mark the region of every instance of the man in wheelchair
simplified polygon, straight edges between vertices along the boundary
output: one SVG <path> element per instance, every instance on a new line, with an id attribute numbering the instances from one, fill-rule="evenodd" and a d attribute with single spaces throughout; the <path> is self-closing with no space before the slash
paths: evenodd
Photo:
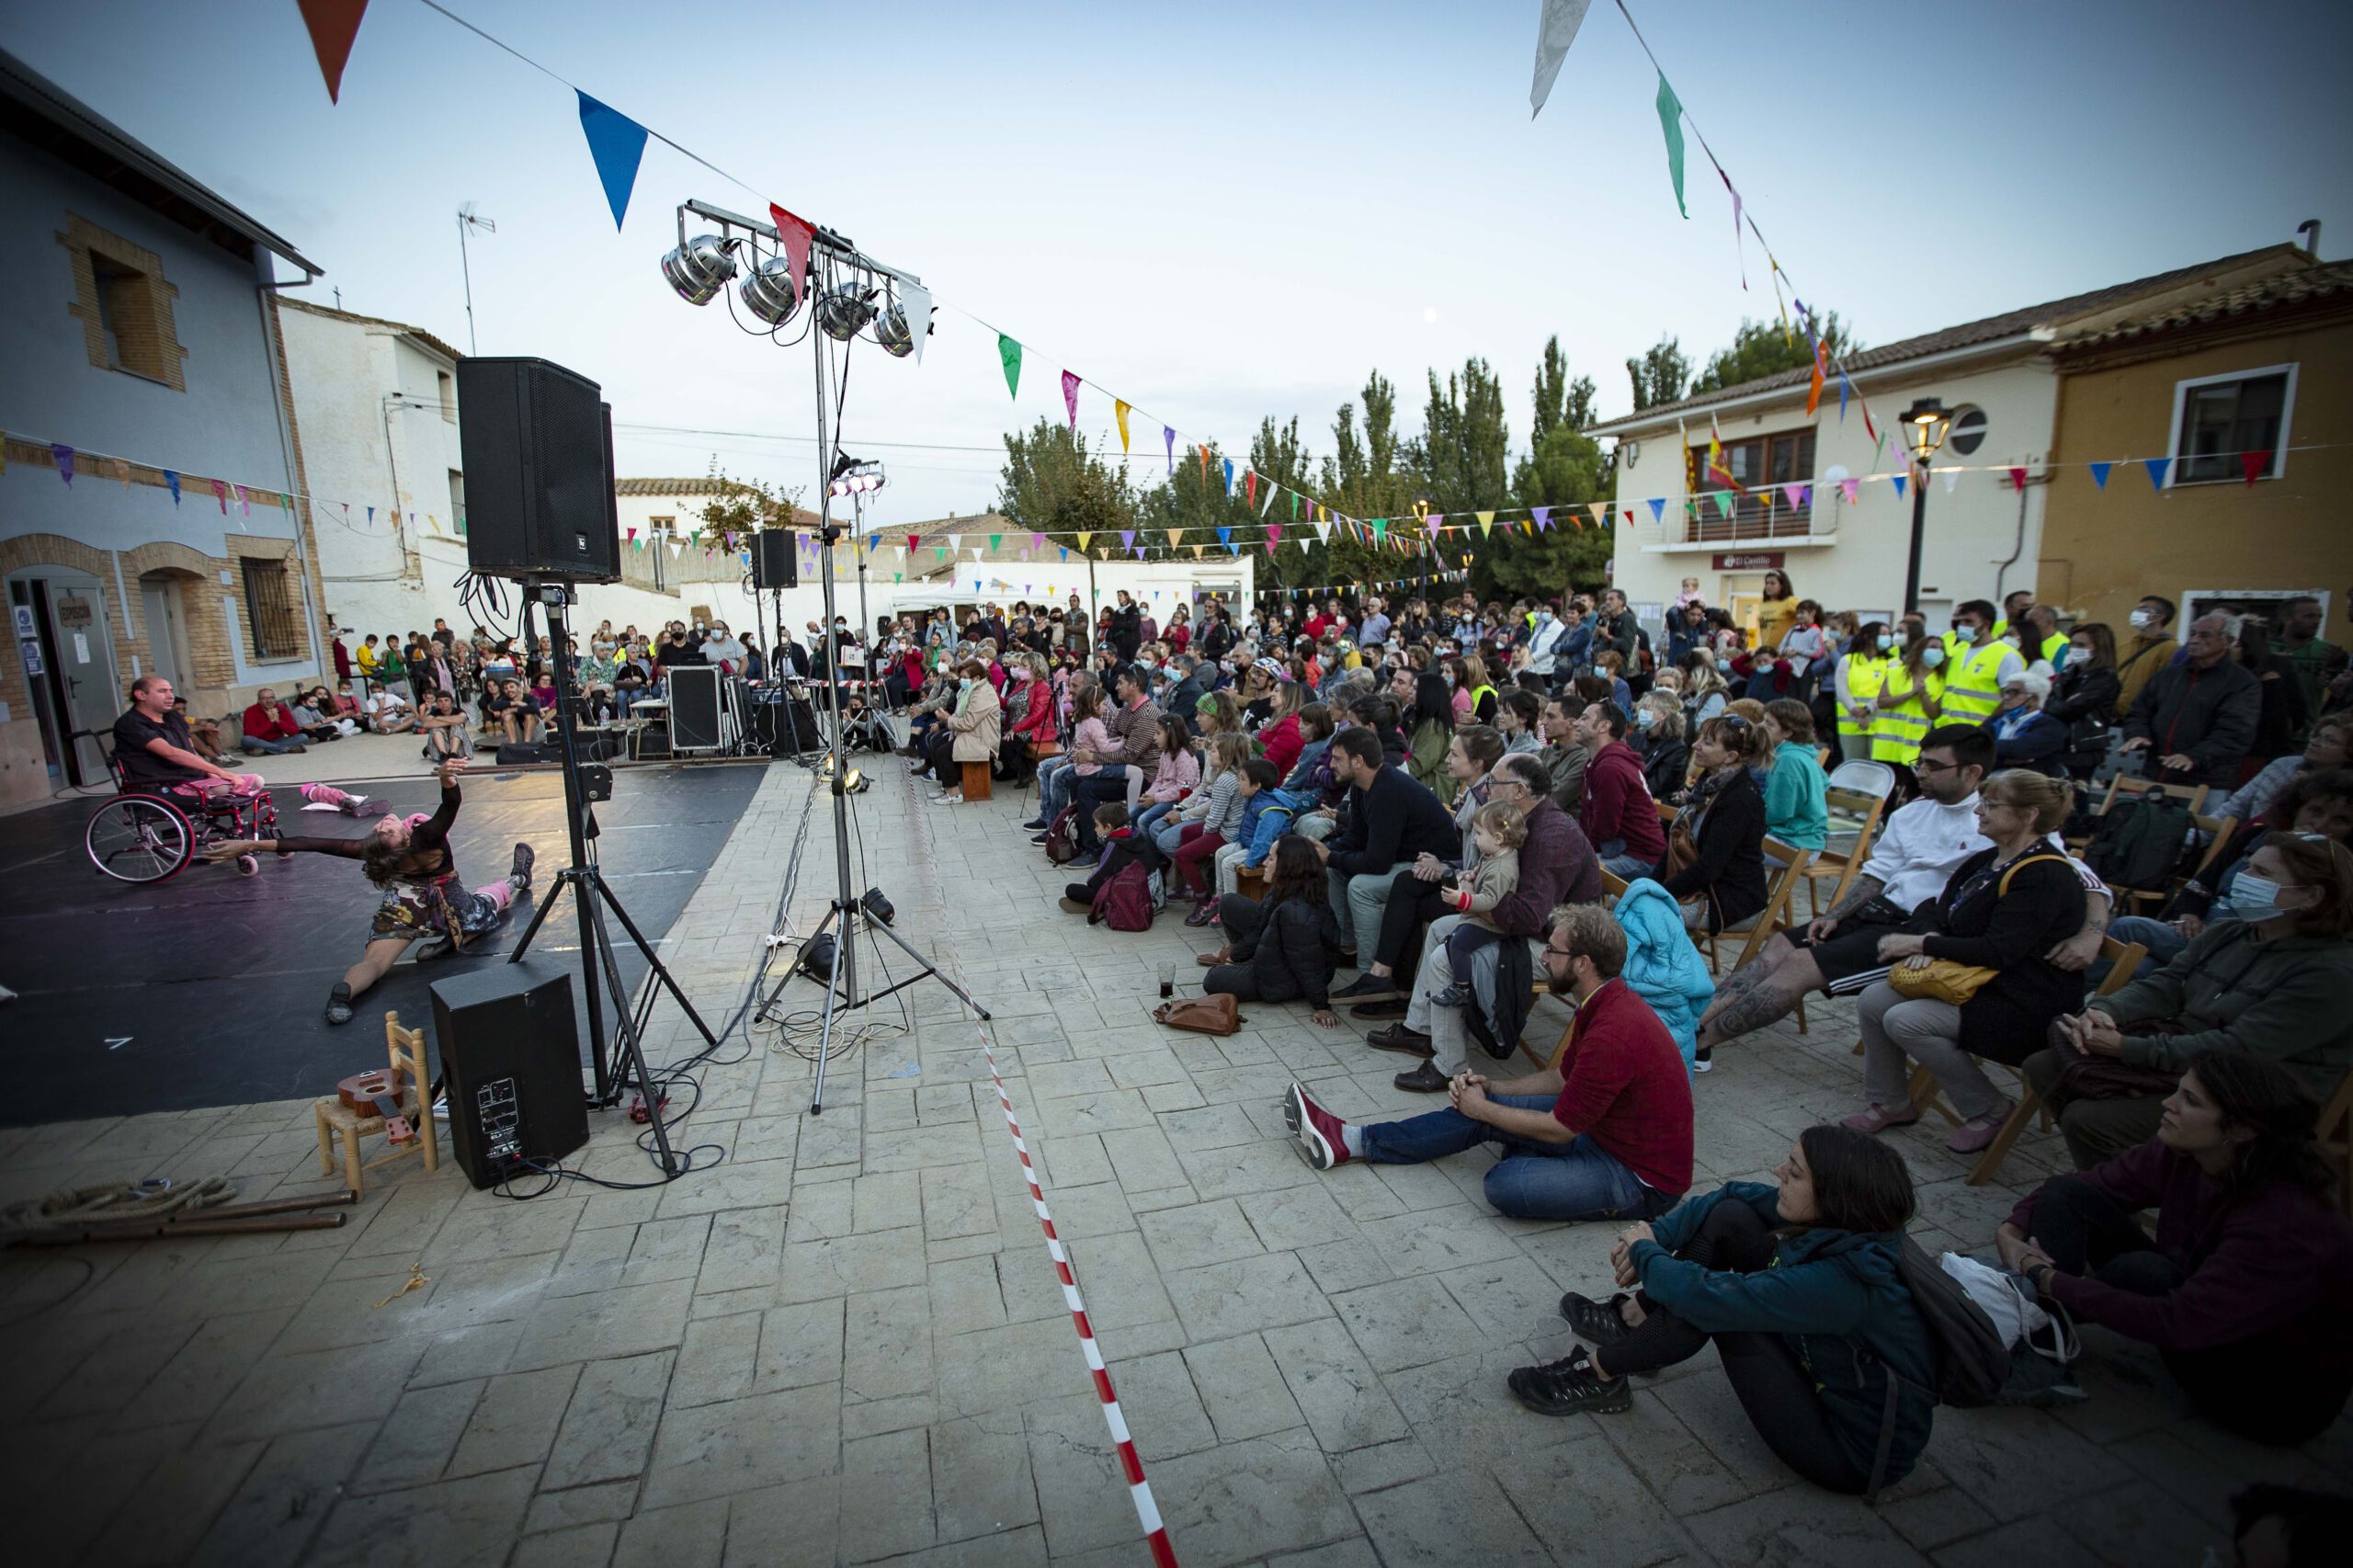
<path id="1" fill-rule="evenodd" d="M 258 775 L 235 773 L 205 758 L 196 749 L 187 717 L 174 708 L 174 690 L 167 677 L 153 675 L 140 676 L 131 687 L 131 707 L 113 725 L 114 757 L 121 771 L 126 790 L 152 794 L 176 794 L 183 798 L 207 798 L 219 793 L 251 794 L 265 788 Z"/>

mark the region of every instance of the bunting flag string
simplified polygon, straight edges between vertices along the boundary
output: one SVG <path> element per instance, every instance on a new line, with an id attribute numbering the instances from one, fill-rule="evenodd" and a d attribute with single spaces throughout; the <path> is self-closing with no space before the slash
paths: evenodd
<path id="1" fill-rule="evenodd" d="M 1070 428 L 1074 432 L 1077 426 L 1077 395 L 1082 379 L 1073 371 L 1065 369 L 1061 374 L 1062 390 L 1068 414 Z"/>
<path id="2" fill-rule="evenodd" d="M 1001 331 L 998 335 L 1000 358 L 1010 396 L 1017 400 L 1017 390 L 1022 357 L 1022 345 Z"/>
<path id="3" fill-rule="evenodd" d="M 620 231 L 649 133 L 644 127 L 583 91 L 575 90 L 581 124 L 601 184 L 612 211 L 617 231 Z"/>

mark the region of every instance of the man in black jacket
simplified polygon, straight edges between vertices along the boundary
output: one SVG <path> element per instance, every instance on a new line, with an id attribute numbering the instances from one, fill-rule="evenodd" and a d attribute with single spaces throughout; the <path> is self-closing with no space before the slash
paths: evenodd
<path id="1" fill-rule="evenodd" d="M 1125 665 L 1117 667 L 1110 681 L 1118 707 L 1105 718 L 1115 749 L 1103 755 L 1075 749 L 1069 754 L 1074 763 L 1100 763 L 1100 772 L 1076 779 L 1073 790 L 1081 854 L 1092 857 L 1100 844 L 1094 829 L 1093 814 L 1097 806 L 1113 801 L 1125 804 L 1131 770 L 1148 783 L 1156 768 L 1160 754 L 1159 722 L 1162 710 L 1150 700 L 1144 674 L 1135 666 Z"/>
<path id="2" fill-rule="evenodd" d="M 1119 590 L 1117 597 L 1117 604 L 1112 611 L 1108 633 L 1108 638 L 1121 662 L 1132 662 L 1142 643 L 1140 608 L 1126 590 Z"/>
<path id="3" fill-rule="evenodd" d="M 1604 650 L 1615 650 L 1621 657 L 1624 672 L 1630 676 L 1637 670 L 1638 624 L 1621 590 L 1611 588 L 1605 591 L 1602 610 L 1597 615 L 1590 655 L 1596 660 Z"/>
<path id="4" fill-rule="evenodd" d="M 1183 719 L 1191 733 L 1199 736 L 1199 727 L 1195 709 L 1197 701 L 1210 688 L 1202 676 L 1199 662 L 1190 653 L 1176 653 L 1170 661 L 1170 666 L 1179 678 L 1162 705 L 1164 711 L 1176 714 Z"/>
<path id="5" fill-rule="evenodd" d="M 1533 754 L 1515 753 L 1502 757 L 1489 776 L 1490 799 L 1519 806 L 1526 814 L 1528 836 L 1520 850 L 1521 873 L 1514 892 L 1496 904 L 1487 918 L 1508 937 L 1542 940 L 1552 910 L 1563 903 L 1597 903 L 1603 893 L 1599 861 L 1576 822 L 1549 799 L 1549 773 Z M 1437 1004 L 1435 997 L 1454 983 L 1447 940 L 1461 919 L 1449 915 L 1432 922 L 1425 937 L 1423 965 L 1414 980 L 1405 1020 L 1370 1034 L 1367 1044 L 1422 1059 L 1416 1066 L 1395 1076 L 1394 1086 L 1412 1092 L 1434 1093 L 1446 1088 L 1453 1075 L 1468 1069 L 1471 1031 L 1467 1008 Z M 1507 1038 L 1501 1042 L 1506 1052 L 1518 1043 L 1518 1026 L 1525 1021 L 1525 988 L 1517 996 L 1496 997 Z"/>
<path id="6" fill-rule="evenodd" d="M 1378 932 L 1395 871 L 1427 853 L 1447 860 L 1461 856 L 1461 836 L 1453 818 L 1435 794 L 1389 760 L 1376 733 L 1359 724 L 1336 735 L 1329 754 L 1336 774 L 1349 785 L 1347 825 L 1336 836 L 1315 846 L 1329 875 L 1331 901 L 1344 949 L 1357 949 L 1360 932 L 1366 953 Z"/>
<path id="7" fill-rule="evenodd" d="M 2232 656 L 2239 639 L 2239 619 L 2217 613 L 2201 617 L 2189 627 L 2185 658 L 2159 671 L 2143 686 L 2125 717 L 2123 751 L 2148 751 L 2147 777 L 2167 784 L 2203 784 L 2226 790 L 2235 786 L 2241 764 L 2254 744 L 2262 702 L 2261 682 Z"/>

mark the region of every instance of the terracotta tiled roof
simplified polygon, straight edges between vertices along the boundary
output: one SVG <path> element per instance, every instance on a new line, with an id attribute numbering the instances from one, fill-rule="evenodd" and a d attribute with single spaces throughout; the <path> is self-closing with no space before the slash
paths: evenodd
<path id="1" fill-rule="evenodd" d="M 2301 254 L 2294 245 L 2283 244 L 2234 255 L 1970 322 L 1852 354 L 1844 362 L 1849 371 L 1863 371 L 1996 341 L 2041 329 L 2061 329 L 2068 323 L 2128 306 L 2135 298 L 2161 294 L 2196 283 L 2203 277 L 2239 268 L 2273 257 L 2285 264 Z M 1593 435 L 1653 425 L 1663 418 L 1769 390 L 1804 387 L 1811 378 L 1808 368 L 1800 367 L 1710 392 L 1695 395 L 1595 426 Z"/>
<path id="2" fill-rule="evenodd" d="M 926 542 L 949 535 L 1010 533 L 1017 531 L 1007 518 L 999 513 L 988 513 L 929 520 L 911 525 L 904 525 L 880 529 L 887 538 L 894 534 L 903 538 L 911 531 Z M 1028 537 L 1024 534 L 1021 541 L 1026 545 Z"/>
<path id="3" fill-rule="evenodd" d="M 2220 296 L 2117 324 L 2070 341 L 2069 347 L 2114 344 L 2189 326 L 2204 325 L 2282 306 L 2309 302 L 2353 293 L 2353 261 L 2341 261 L 2268 278 Z"/>

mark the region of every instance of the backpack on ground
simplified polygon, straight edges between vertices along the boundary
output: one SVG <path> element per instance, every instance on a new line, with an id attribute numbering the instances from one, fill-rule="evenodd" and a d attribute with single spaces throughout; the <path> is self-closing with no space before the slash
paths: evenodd
<path id="1" fill-rule="evenodd" d="M 1901 1241 L 1896 1269 L 1929 1336 L 1934 1369 L 1932 1385 L 1920 1386 L 1881 1361 L 1888 1392 L 1866 1498 L 1875 1503 L 1893 1442 L 1901 1392 L 1907 1387 L 1930 1395 L 1937 1403 L 1961 1408 L 1994 1403 L 2011 1378 L 2011 1348 L 1992 1317 L 1955 1278 L 1907 1234 Z"/>
<path id="2" fill-rule="evenodd" d="M 1077 834 L 1077 807 L 1074 804 L 1061 808 L 1047 827 L 1044 845 L 1046 857 L 1051 865 L 1062 866 L 1078 858 L 1080 854 Z"/>
<path id="3" fill-rule="evenodd" d="M 2154 789 L 2135 799 L 2122 791 L 2102 820 L 2085 857 L 2088 865 L 2114 888 L 2164 892 L 2179 862 L 2187 838 L 2194 824 L 2192 812 L 2180 801 Z"/>
<path id="4" fill-rule="evenodd" d="M 1148 874 L 1141 863 L 1131 862 L 1112 875 L 1096 892 L 1090 909 L 1090 921 L 1099 921 L 1115 931 L 1134 932 L 1149 931 L 1153 923 L 1154 912 Z"/>

